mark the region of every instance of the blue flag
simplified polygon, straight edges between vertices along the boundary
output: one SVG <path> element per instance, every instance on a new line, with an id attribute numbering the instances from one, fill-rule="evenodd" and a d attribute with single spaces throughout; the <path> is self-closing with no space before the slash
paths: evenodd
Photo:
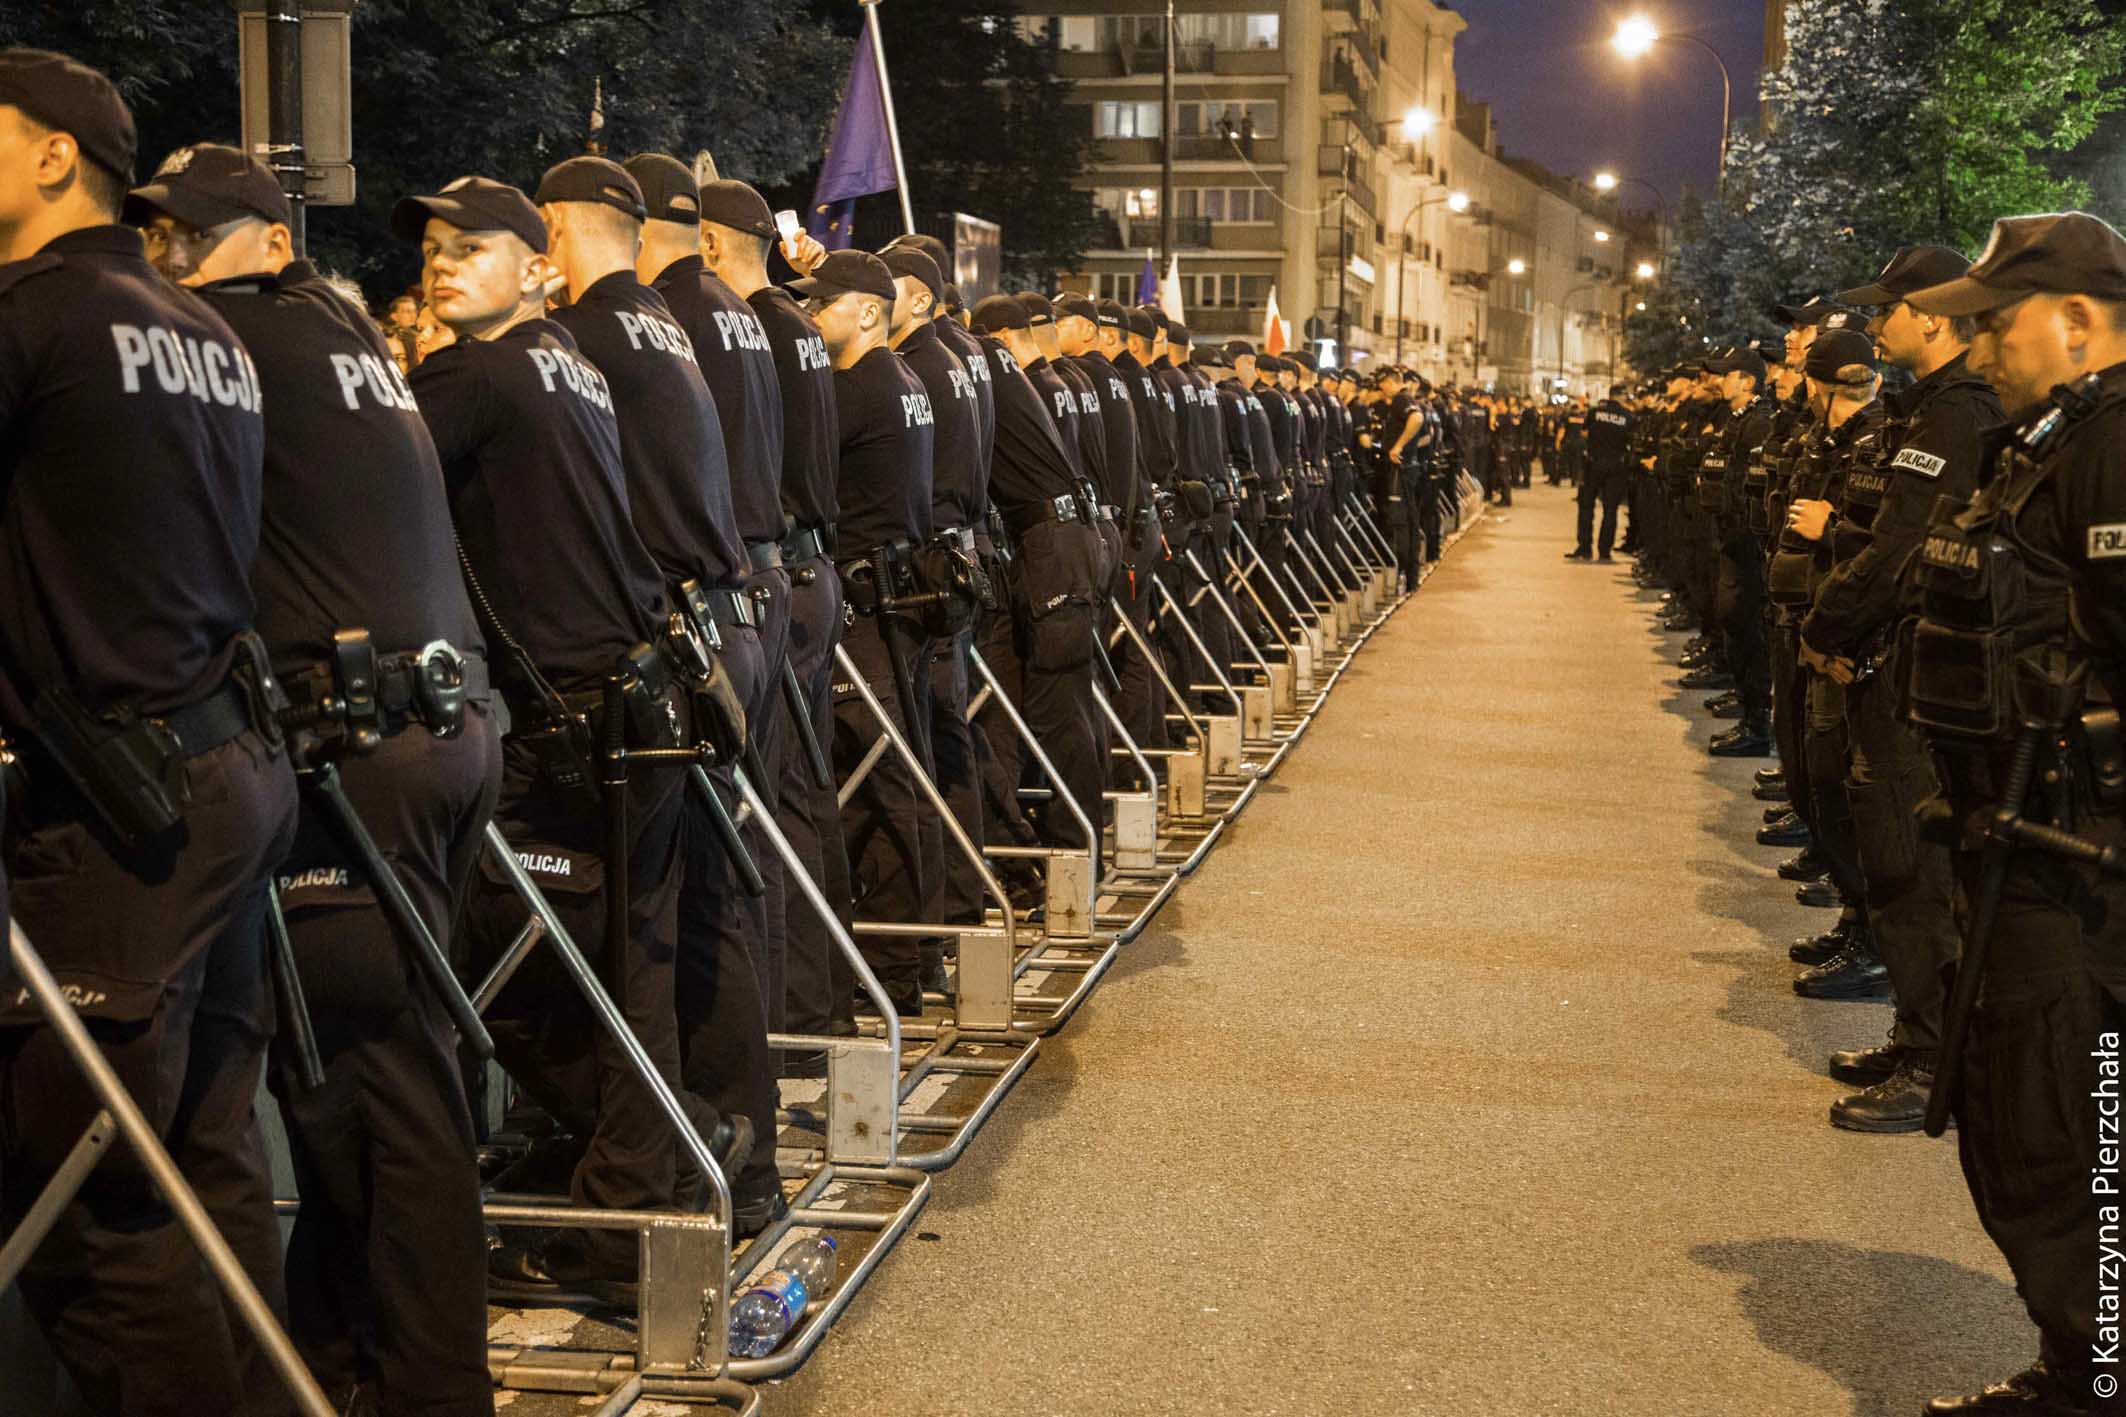
<path id="1" fill-rule="evenodd" d="M 1157 305 L 1159 298 L 1158 281 L 1151 252 L 1148 248 L 1138 282 L 1135 303 L 1139 305 Z"/>
<path id="2" fill-rule="evenodd" d="M 820 171 L 807 224 L 808 232 L 830 251 L 852 246 L 855 197 L 894 189 L 898 185 L 885 113 L 884 97 L 871 45 L 860 38 L 830 144 Z"/>

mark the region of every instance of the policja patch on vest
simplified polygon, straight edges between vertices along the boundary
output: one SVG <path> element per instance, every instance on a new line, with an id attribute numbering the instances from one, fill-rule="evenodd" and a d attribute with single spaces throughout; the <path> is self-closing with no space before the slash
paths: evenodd
<path id="1" fill-rule="evenodd" d="M 2089 527 L 2086 560 L 2098 560 L 2126 558 L 2126 523 L 2101 524 Z"/>
<path id="2" fill-rule="evenodd" d="M 1938 478 L 1946 467 L 1946 459 L 1914 448 L 1906 448 L 1896 455 L 1892 464 L 1893 468 L 1911 469 L 1928 478 Z"/>

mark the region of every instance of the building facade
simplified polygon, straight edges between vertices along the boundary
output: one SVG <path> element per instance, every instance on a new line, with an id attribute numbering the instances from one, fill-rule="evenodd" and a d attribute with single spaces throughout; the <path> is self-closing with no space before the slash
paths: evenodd
<path id="1" fill-rule="evenodd" d="M 1086 186 L 1101 232 L 1065 286 L 1130 301 L 1149 254 L 1161 273 L 1163 161 L 1172 145 L 1172 229 L 1187 320 L 1197 333 L 1223 338 L 1260 336 L 1273 288 L 1293 341 L 1362 369 L 1401 361 L 1433 379 L 1536 395 L 1604 389 L 1616 371 L 1615 322 L 1629 293 L 1631 244 L 1611 204 L 1583 186 L 1499 155 L 1488 107 L 1457 95 L 1452 49 L 1466 22 L 1434 0 L 1183 0 L 1176 6 L 1173 114 L 1164 111 L 1164 12 L 1151 0 L 1030 0 L 1019 21 L 1023 34 L 1046 44 L 1094 143 Z"/>

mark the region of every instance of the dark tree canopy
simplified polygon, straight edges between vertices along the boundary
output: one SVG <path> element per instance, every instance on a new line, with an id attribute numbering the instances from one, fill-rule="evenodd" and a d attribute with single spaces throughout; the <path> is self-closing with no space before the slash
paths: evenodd
<path id="1" fill-rule="evenodd" d="M 708 149 L 722 174 L 772 184 L 816 161 L 848 65 L 849 40 L 780 0 L 363 0 L 353 18 L 351 66 L 358 205 L 311 213 L 312 252 L 323 264 L 361 279 L 374 296 L 406 284 L 417 267 L 413 252 L 390 239 L 385 218 L 397 197 L 473 172 L 532 186 L 545 167 L 584 148 L 594 86 L 602 85 L 607 151 L 616 156 L 656 148 L 687 157 Z M 122 87 L 140 123 L 142 178 L 172 149 L 194 141 L 239 139 L 236 18 L 228 0 L 72 0 L 65 5 L 13 0 L 0 20 L 0 42 L 59 49 L 108 72 Z"/>

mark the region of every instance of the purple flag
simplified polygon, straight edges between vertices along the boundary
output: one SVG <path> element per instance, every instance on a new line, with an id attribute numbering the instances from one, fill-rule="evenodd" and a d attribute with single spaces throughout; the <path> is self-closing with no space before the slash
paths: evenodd
<path id="1" fill-rule="evenodd" d="M 1158 280 L 1151 253 L 1148 249 L 1137 287 L 1135 303 L 1139 305 L 1156 305 L 1159 299 Z"/>
<path id="2" fill-rule="evenodd" d="M 809 232 L 829 250 L 845 249 L 853 243 L 854 199 L 863 195 L 891 190 L 898 186 L 878 71 L 870 43 L 860 38 L 830 144 L 821 168 L 807 225 Z"/>

